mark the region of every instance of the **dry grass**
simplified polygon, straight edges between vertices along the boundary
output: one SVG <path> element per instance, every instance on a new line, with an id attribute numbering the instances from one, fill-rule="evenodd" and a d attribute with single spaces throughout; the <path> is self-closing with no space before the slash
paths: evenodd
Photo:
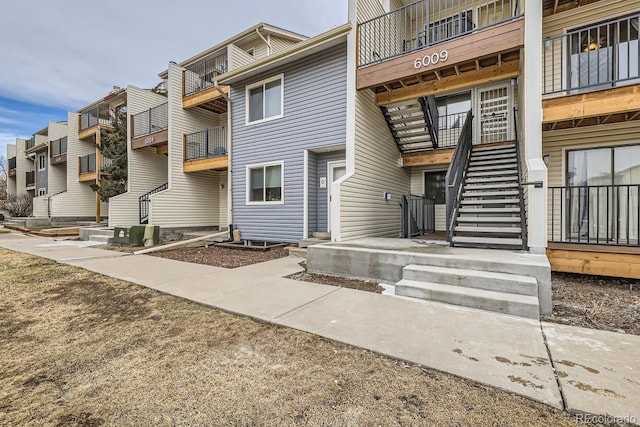
<path id="1" fill-rule="evenodd" d="M 571 416 L 527 399 L 291 329 L 274 326 L 230 314 L 76 268 L 35 257 L 0 249 L 0 418 L 0 425 L 53 425 L 64 426 L 137 425 L 483 425 L 576 425 Z"/>

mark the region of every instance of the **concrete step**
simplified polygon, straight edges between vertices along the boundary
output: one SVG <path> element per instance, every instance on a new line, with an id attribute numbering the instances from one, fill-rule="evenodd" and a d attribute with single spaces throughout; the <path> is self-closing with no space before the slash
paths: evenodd
<path id="1" fill-rule="evenodd" d="M 520 202 L 519 199 L 508 199 L 466 199 L 459 201 L 463 205 L 519 205 Z"/>
<path id="2" fill-rule="evenodd" d="M 308 254 L 307 248 L 302 248 L 291 246 L 286 248 L 288 251 L 290 256 L 293 256 L 306 259 L 307 257 L 307 252 Z"/>
<path id="3" fill-rule="evenodd" d="M 113 240 L 113 236 L 110 237 L 105 235 L 94 235 L 90 237 L 89 241 L 102 243 L 107 244 L 111 243 Z"/>
<path id="4" fill-rule="evenodd" d="M 500 197 L 515 196 L 519 196 L 519 192 L 514 190 L 507 190 L 505 191 L 465 191 L 462 193 L 462 197 L 465 198 L 488 197 L 493 197 L 497 196 Z"/>
<path id="5" fill-rule="evenodd" d="M 511 238 L 489 237 L 479 237 L 457 236 L 453 236 L 452 240 L 454 244 L 476 247 L 512 247 L 514 248 L 522 246 L 522 240 L 519 238 Z"/>
<path id="6" fill-rule="evenodd" d="M 520 224 L 521 220 L 520 216 L 501 216 L 485 217 L 466 215 L 460 215 L 457 219 L 457 223 L 471 223 L 486 224 L 493 223 L 497 224 L 512 223 L 516 223 Z"/>
<path id="7" fill-rule="evenodd" d="M 510 213 L 519 213 L 521 208 L 517 207 L 493 207 L 489 208 L 473 207 L 462 207 L 457 210 L 461 214 L 487 214 Z"/>
<path id="8" fill-rule="evenodd" d="M 456 232 L 467 233 L 472 233 L 485 234 L 489 233 L 502 234 L 512 234 L 521 235 L 521 227 L 511 227 L 489 226 L 462 226 L 456 226 L 455 229 Z"/>
<path id="9" fill-rule="evenodd" d="M 443 267 L 428 265 L 417 265 L 411 264 L 403 268 L 403 279 L 425 282 L 435 283 L 501 292 L 533 296 L 537 297 L 538 293 L 537 286 L 537 280 L 533 277 L 514 274 L 468 269 Z"/>
<path id="10" fill-rule="evenodd" d="M 331 233 L 329 232 L 325 232 L 316 231 L 312 232 L 312 237 L 317 238 L 321 238 L 329 240 L 331 237 Z"/>
<path id="11" fill-rule="evenodd" d="M 517 176 L 517 169 L 510 168 L 512 169 L 497 170 L 483 171 L 468 171 L 466 177 L 484 177 L 491 178 L 496 177 L 513 176 Z"/>
<path id="12" fill-rule="evenodd" d="M 404 279 L 396 283 L 396 295 L 406 296 L 456 305 L 480 309 L 535 319 L 539 318 L 539 307 L 538 298 L 534 296 L 505 293 L 436 283 L 416 281 Z"/>
<path id="13" fill-rule="evenodd" d="M 329 239 L 325 238 L 322 238 L 312 237 L 310 238 L 304 239 L 299 241 L 298 246 L 300 248 L 306 248 L 312 245 L 316 244 L 320 244 L 329 242 Z"/>

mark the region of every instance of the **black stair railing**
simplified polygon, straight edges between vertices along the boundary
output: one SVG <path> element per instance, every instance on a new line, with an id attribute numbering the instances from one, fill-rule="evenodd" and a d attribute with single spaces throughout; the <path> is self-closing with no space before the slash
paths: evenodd
<path id="1" fill-rule="evenodd" d="M 522 249 L 526 251 L 528 247 L 527 234 L 527 227 L 524 197 L 523 185 L 519 185 L 518 187 L 521 224 L 521 231 Z M 520 143 L 518 133 L 517 112 L 517 108 L 514 108 L 513 111 L 515 144 L 516 150 L 518 180 L 519 184 L 523 182 L 522 163 L 520 151 Z"/>
<path id="2" fill-rule="evenodd" d="M 453 234 L 453 230 L 455 226 L 455 219 L 460 201 L 461 192 L 465 174 L 472 147 L 473 137 L 473 116 L 471 110 L 467 114 L 464 125 L 454 152 L 452 160 L 447 171 L 445 180 L 446 190 L 446 203 L 447 241 L 452 242 Z"/>
<path id="3" fill-rule="evenodd" d="M 426 126 L 431 138 L 433 148 L 436 149 L 439 147 L 438 134 L 438 127 L 439 123 L 438 112 L 436 103 L 435 96 L 427 96 L 419 99 L 425 118 Z"/>
<path id="4" fill-rule="evenodd" d="M 139 197 L 139 224 L 147 224 L 149 217 L 149 207 L 151 199 L 151 195 L 155 194 L 168 189 L 168 183 L 164 183 L 164 184 Z"/>

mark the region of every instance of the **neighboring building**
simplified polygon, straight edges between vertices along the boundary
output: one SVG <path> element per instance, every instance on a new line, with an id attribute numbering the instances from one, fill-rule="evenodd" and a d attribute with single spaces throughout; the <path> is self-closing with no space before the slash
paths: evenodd
<path id="1" fill-rule="evenodd" d="M 17 151 L 17 144 L 8 144 L 7 147 L 7 195 L 17 195 L 17 159 L 16 155 Z"/>
<path id="2" fill-rule="evenodd" d="M 164 96 L 154 92 L 130 87 L 129 132 L 129 173 L 128 192 L 113 199 L 110 204 L 110 226 L 142 223 L 152 223 L 166 229 L 221 229 L 229 224 L 229 174 L 230 136 L 228 110 L 228 88 L 214 84 L 227 72 L 274 54 L 306 38 L 302 36 L 261 23 L 179 64 L 171 62 L 168 70 L 160 74 Z"/>
<path id="3" fill-rule="evenodd" d="M 48 186 L 48 128 L 45 128 L 33 134 L 32 138 L 28 141 L 27 145 L 26 155 L 32 163 L 34 189 L 32 194 L 33 198 L 33 216 L 47 216 L 46 198 Z"/>
<path id="4" fill-rule="evenodd" d="M 108 213 L 108 204 L 100 201 L 99 195 L 91 189 L 90 184 L 94 183 L 98 185 L 106 172 L 106 167 L 110 160 L 102 156 L 98 148 L 105 133 L 112 129 L 112 119 L 118 109 L 126 108 L 127 94 L 125 89 L 116 88 L 105 97 L 80 110 L 76 113 L 68 113 L 68 120 L 66 182 L 66 191 L 51 195 L 49 205 L 51 218 L 71 220 L 94 220 L 98 222 L 105 218 Z"/>

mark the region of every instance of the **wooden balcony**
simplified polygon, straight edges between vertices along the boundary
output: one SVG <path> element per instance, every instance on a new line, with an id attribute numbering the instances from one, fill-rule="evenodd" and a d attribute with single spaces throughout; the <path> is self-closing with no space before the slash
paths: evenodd
<path id="1" fill-rule="evenodd" d="M 13 177 L 17 175 L 16 174 L 17 160 L 15 156 L 8 159 L 8 175 L 9 177 Z"/>
<path id="2" fill-rule="evenodd" d="M 108 105 L 99 105 L 89 110 L 81 113 L 80 112 L 78 127 L 78 138 L 80 139 L 95 138 L 99 128 L 111 128 L 111 117 Z"/>
<path id="3" fill-rule="evenodd" d="M 54 141 L 50 141 L 49 145 L 50 161 L 50 165 L 55 165 L 65 163 L 67 162 L 67 137 L 63 137 Z"/>
<path id="4" fill-rule="evenodd" d="M 158 106 L 132 116 L 131 117 L 131 148 L 134 150 L 146 147 L 162 147 L 168 145 L 168 104 L 165 103 Z"/>
<path id="5" fill-rule="evenodd" d="M 207 170 L 227 170 L 229 166 L 229 159 L 227 149 L 227 134 L 225 126 L 219 126 L 184 136 L 183 147 L 184 156 L 183 167 L 184 172 L 195 172 Z"/>
<path id="6" fill-rule="evenodd" d="M 199 107 L 219 114 L 227 112 L 227 103 L 226 96 L 228 96 L 229 90 L 228 86 L 221 86 L 219 87 L 211 86 L 196 93 L 184 96 L 183 99 L 183 108 L 186 109 L 195 107 Z"/>
<path id="7" fill-rule="evenodd" d="M 217 113 L 223 113 L 227 112 L 227 98 L 229 91 L 228 86 L 217 86 L 215 82 L 219 76 L 227 72 L 228 68 L 228 62 L 226 50 L 213 56 L 191 65 L 183 72 L 183 108 L 187 109 L 190 108 L 199 107 Z"/>

